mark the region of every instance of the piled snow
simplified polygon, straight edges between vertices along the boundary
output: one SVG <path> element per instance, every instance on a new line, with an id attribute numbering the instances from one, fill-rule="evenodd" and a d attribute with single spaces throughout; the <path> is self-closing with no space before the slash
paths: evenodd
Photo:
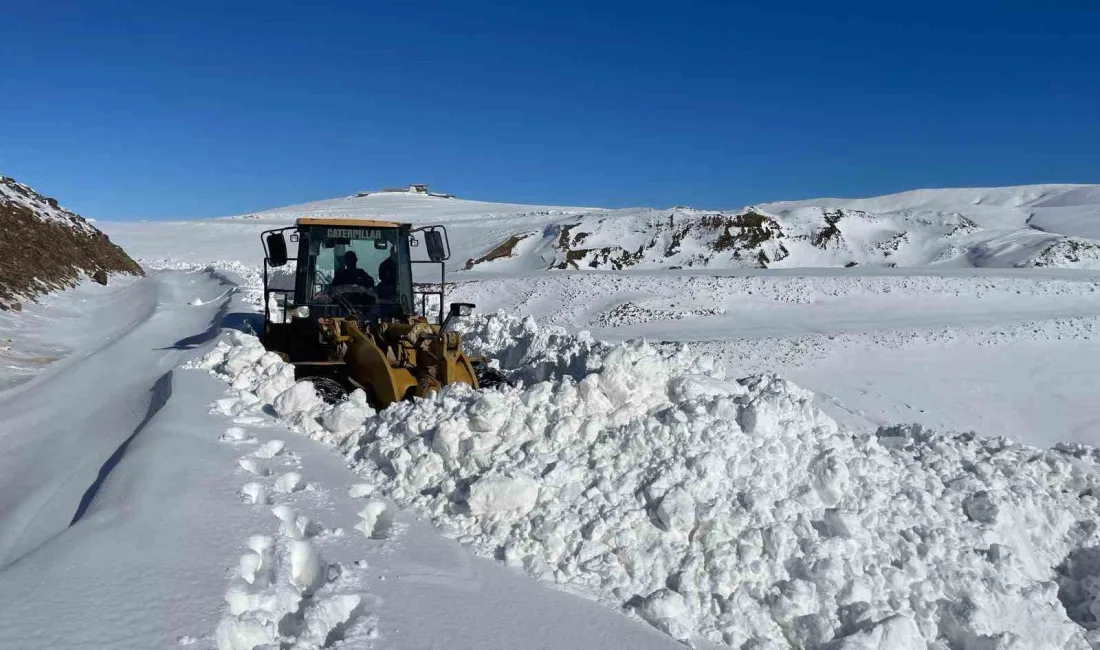
<path id="1" fill-rule="evenodd" d="M 756 376 L 733 382 L 712 359 L 635 342 L 609 346 L 538 329 L 531 321 L 482 317 L 468 329 L 466 339 L 485 352 L 500 351 L 507 367 L 535 359 L 552 379 L 488 392 L 455 385 L 428 399 L 399 403 L 379 413 L 357 404 L 365 419 L 355 428 L 309 394 L 308 383 L 272 388 L 286 368 L 257 351 L 256 339 L 235 333 L 200 363 L 231 380 L 237 394 L 217 406 L 233 415 L 281 402 L 280 416 L 304 433 L 343 447 L 369 486 L 401 505 L 413 508 L 466 545 L 544 579 L 628 609 L 681 641 L 700 638 L 740 648 L 992 648 L 1100 648 L 1100 581 L 1097 466 L 1100 454 L 1084 447 L 1041 450 L 999 439 L 932 433 L 914 425 L 858 435 L 841 429 L 813 406 L 811 393 L 775 376 Z M 370 500 L 362 515 L 362 532 L 377 537 L 386 502 Z M 278 513 L 291 540 L 304 528 L 291 513 Z M 325 422 L 341 421 L 340 434 L 326 428 Z"/>
<path id="2" fill-rule="evenodd" d="M 453 329 L 463 334 L 463 349 L 467 354 L 490 357 L 493 366 L 507 370 L 511 379 L 531 383 L 567 375 L 580 379 L 598 367 L 603 356 L 609 348 L 606 344 L 594 340 L 587 331 L 572 335 L 562 327 L 539 325 L 533 317 L 520 318 L 504 313 L 478 314 L 454 323 Z"/>

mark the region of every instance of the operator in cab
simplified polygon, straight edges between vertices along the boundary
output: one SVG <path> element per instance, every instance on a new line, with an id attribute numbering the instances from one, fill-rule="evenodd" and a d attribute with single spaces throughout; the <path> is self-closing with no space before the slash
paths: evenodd
<path id="1" fill-rule="evenodd" d="M 368 289 L 372 289 L 375 285 L 375 281 L 365 270 L 358 268 L 358 255 L 353 251 L 347 251 L 343 256 L 343 267 L 334 274 L 332 282 L 332 286 L 347 285 L 356 285 Z"/>

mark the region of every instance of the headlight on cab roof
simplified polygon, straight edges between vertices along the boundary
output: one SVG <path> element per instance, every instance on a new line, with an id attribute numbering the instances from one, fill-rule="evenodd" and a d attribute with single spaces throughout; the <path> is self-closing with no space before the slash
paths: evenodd
<path id="1" fill-rule="evenodd" d="M 295 318 L 308 318 L 310 314 L 310 310 L 308 306 L 298 306 L 290 311 L 291 316 Z"/>

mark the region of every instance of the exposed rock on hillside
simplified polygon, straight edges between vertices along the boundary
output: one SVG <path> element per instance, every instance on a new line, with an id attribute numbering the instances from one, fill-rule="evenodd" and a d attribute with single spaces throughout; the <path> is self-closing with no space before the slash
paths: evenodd
<path id="1" fill-rule="evenodd" d="M 729 214 L 697 211 L 689 208 L 675 208 L 671 213 L 652 216 L 642 227 L 620 233 L 622 222 L 613 217 L 588 218 L 576 223 L 561 226 L 555 245 L 557 253 L 551 268 L 568 269 L 620 269 L 636 266 L 686 267 L 707 266 L 717 259 L 727 260 L 735 266 L 755 266 L 766 267 L 768 263 L 784 259 L 789 253 L 779 240 L 786 236 L 780 224 L 771 217 L 750 208 L 740 214 Z M 610 245 L 597 246 L 600 241 Z"/>
<path id="2" fill-rule="evenodd" d="M 19 298 L 30 299 L 40 294 L 73 286 L 83 278 L 99 274 L 100 280 L 110 273 L 142 274 L 141 268 L 118 246 L 110 242 L 109 238 L 80 216 L 60 206 L 55 199 L 43 196 L 27 186 L 0 175 L 0 309 L 5 309 Z"/>
<path id="3" fill-rule="evenodd" d="M 1100 247 L 1094 241 L 1073 237 L 1069 237 L 1057 241 L 1030 260 L 1027 266 L 1040 267 L 1067 268 L 1094 268 L 1100 261 Z"/>
<path id="4" fill-rule="evenodd" d="M 518 243 L 531 236 L 530 232 L 517 235 L 513 235 L 486 254 L 475 260 L 471 258 L 466 262 L 465 269 L 470 269 L 477 265 L 499 259 L 515 257 L 515 249 Z"/>

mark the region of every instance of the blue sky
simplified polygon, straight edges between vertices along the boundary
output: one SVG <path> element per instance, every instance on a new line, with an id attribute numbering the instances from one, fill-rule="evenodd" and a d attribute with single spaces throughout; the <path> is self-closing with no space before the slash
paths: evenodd
<path id="1" fill-rule="evenodd" d="M 787 1 L 739 3 L 455 2 L 266 2 L 0 1 L 0 174 L 15 176 L 88 216 L 100 218 L 178 218 L 234 214 L 410 182 L 424 182 L 467 198 L 571 205 L 686 205 L 727 209 L 754 202 L 821 196 L 866 196 L 920 187 L 1100 181 L 1100 7 L 1088 0 L 888 3 Z"/>

